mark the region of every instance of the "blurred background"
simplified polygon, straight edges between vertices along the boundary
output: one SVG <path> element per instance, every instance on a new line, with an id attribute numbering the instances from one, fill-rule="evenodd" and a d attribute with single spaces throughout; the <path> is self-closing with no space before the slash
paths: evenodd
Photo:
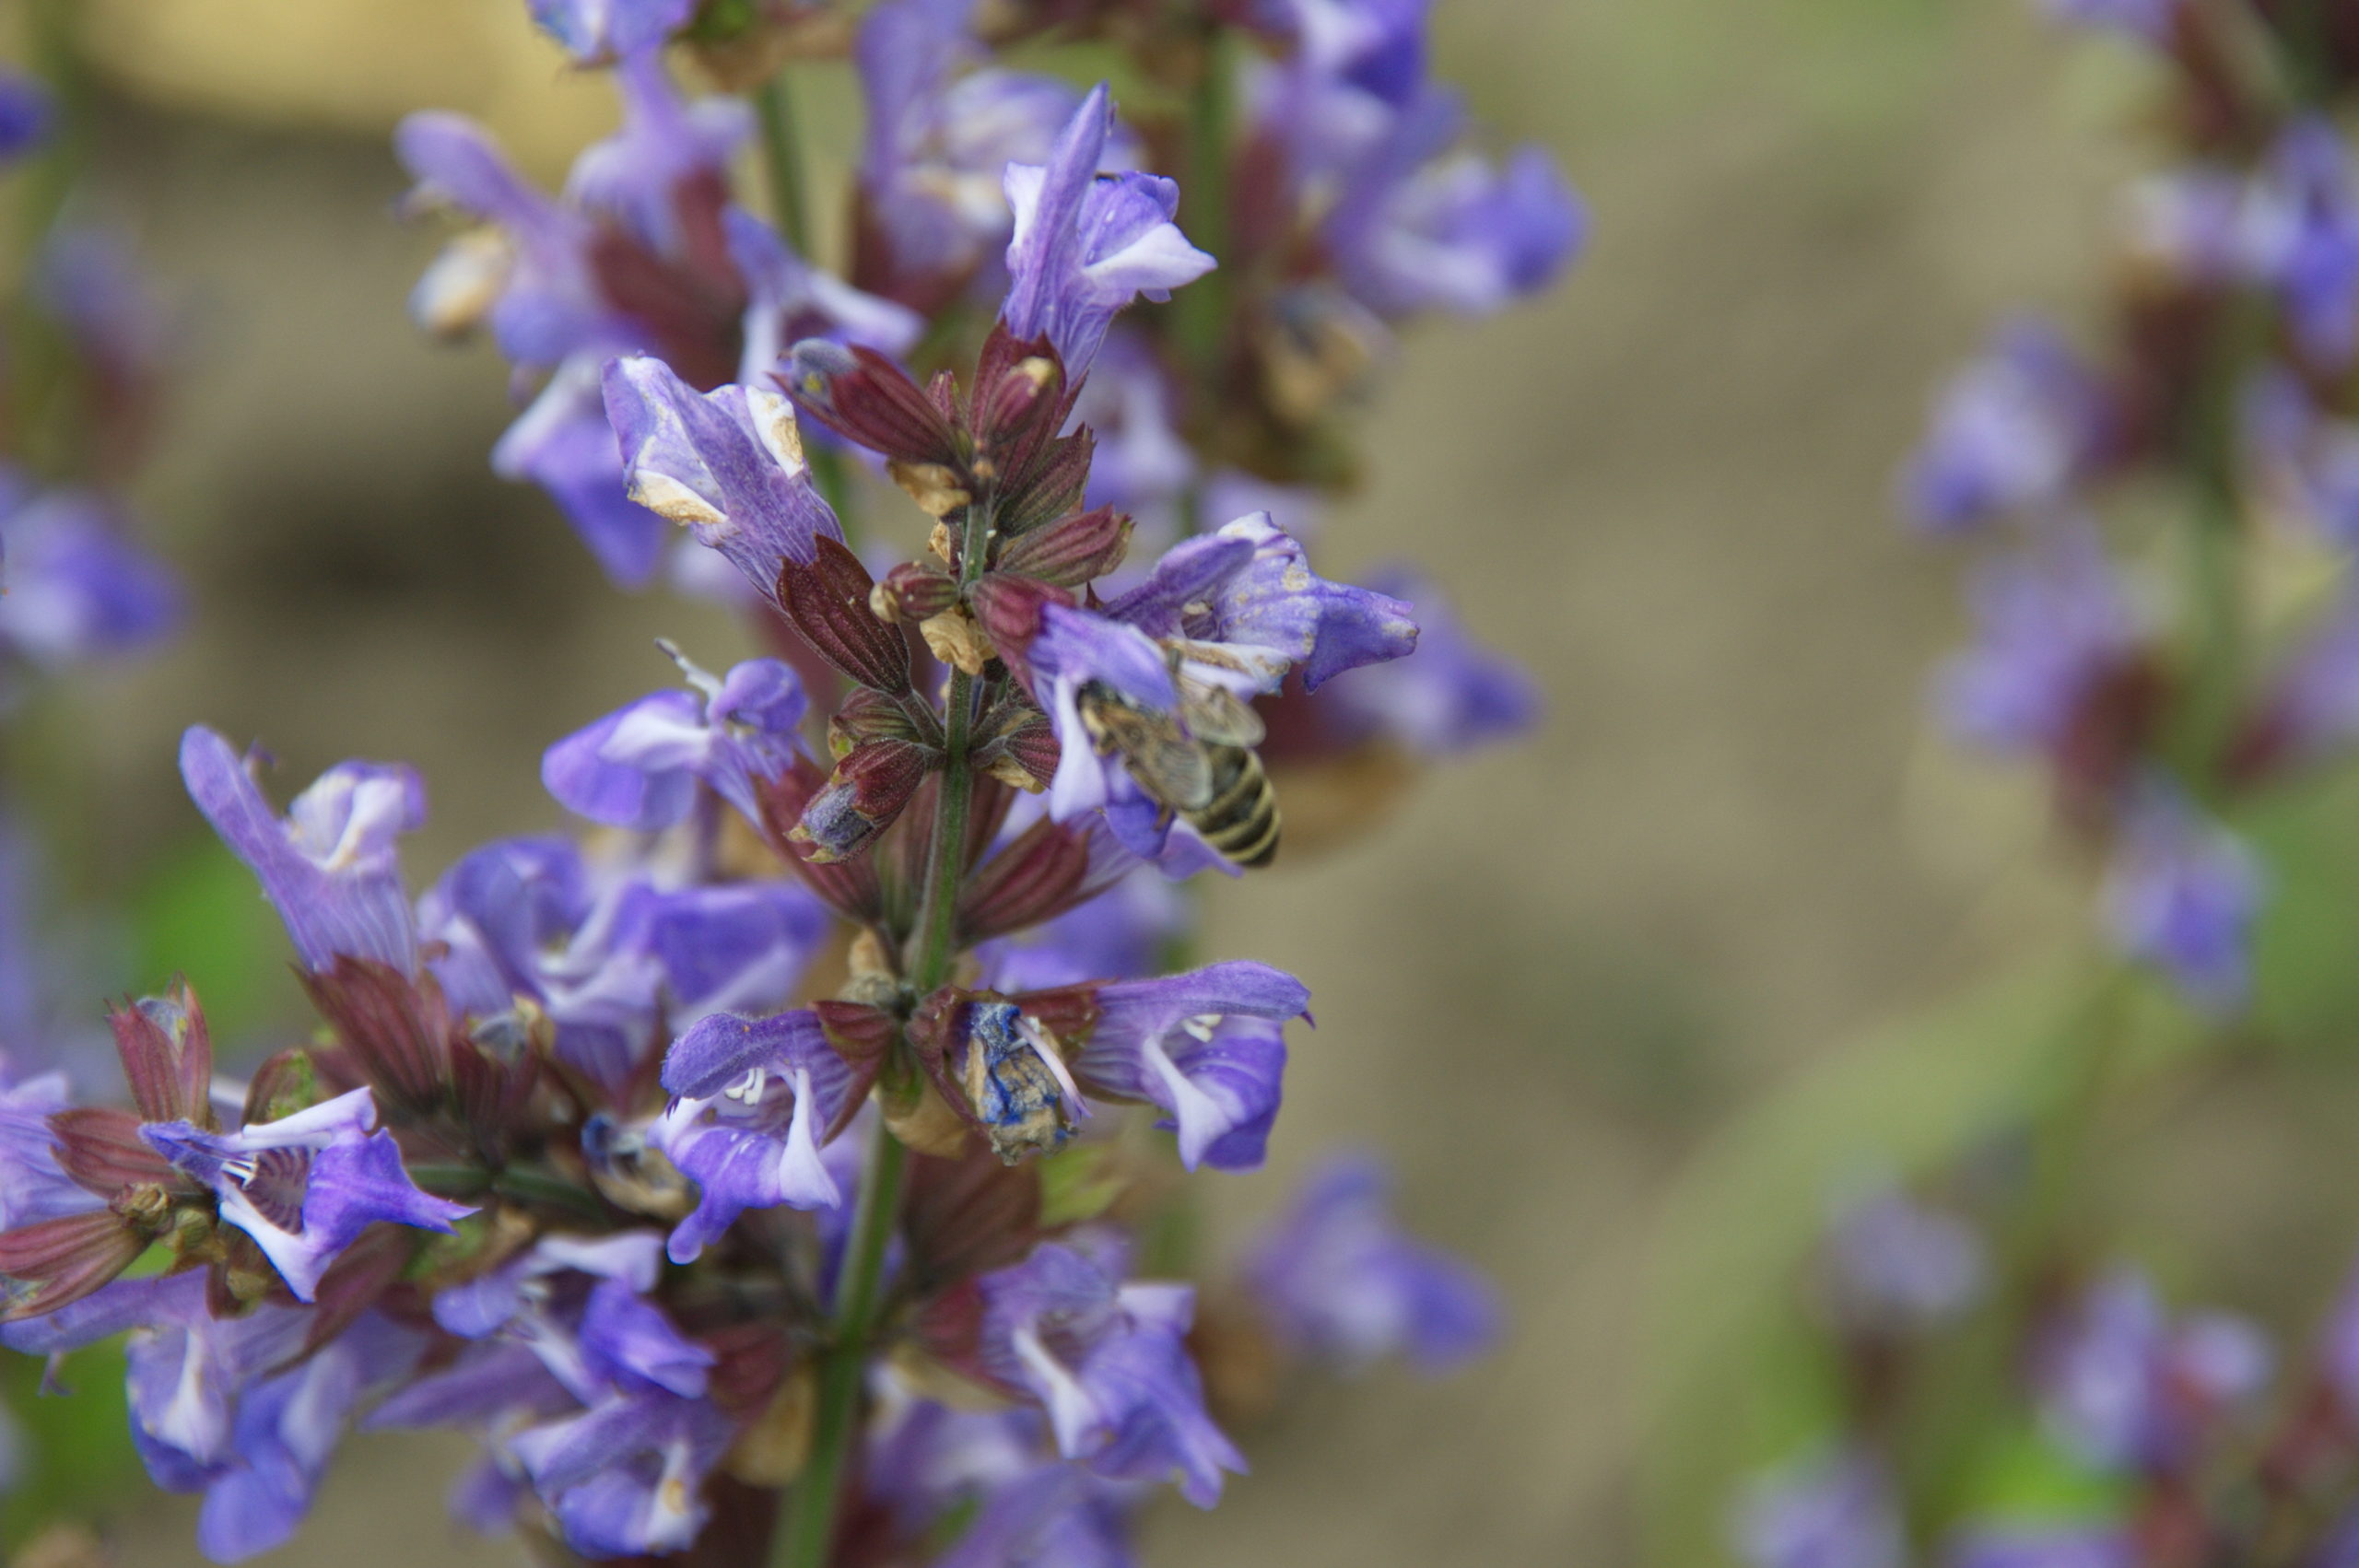
<path id="1" fill-rule="evenodd" d="M 2141 157 L 2119 125 L 2132 63 L 2057 40 L 2021 0 L 1443 0 L 1438 61 L 1504 134 L 1549 143 L 1592 207 L 1593 243 L 1565 287 L 1539 306 L 1413 338 L 1367 427 L 1368 486 L 1324 534 L 1322 569 L 1347 578 L 1395 556 L 1424 561 L 1481 633 L 1540 673 L 1550 714 L 1537 736 L 1422 779 L 1376 835 L 1212 893 L 1208 950 L 1294 969 L 1317 999 L 1267 1172 L 1213 1184 L 1218 1231 L 1268 1210 L 1313 1154 L 1348 1141 L 1391 1154 L 1411 1224 L 1470 1255 L 1503 1282 L 1514 1326 L 1501 1354 L 1442 1383 L 1391 1372 L 1316 1390 L 1247 1443 L 1255 1471 L 1211 1515 L 1168 1504 L 1148 1528 L 1150 1563 L 1591 1564 L 1715 1560 L 1727 1496 L 1715 1445 L 1749 1393 L 1748 1327 L 1791 1305 L 1790 1263 L 1843 1171 L 1910 1159 L 2021 1072 L 2029 1043 L 2000 994 L 1921 1022 L 1991 974 L 2082 941 L 2085 889 L 2056 868 L 2037 781 L 1960 755 L 1923 719 L 1927 671 L 1959 634 L 1953 565 L 1895 527 L 1890 484 L 1940 379 L 2006 308 L 2083 309 L 2107 184 Z M 86 0 L 77 16 L 101 113 L 88 205 L 129 233 L 182 322 L 177 384 L 136 499 L 194 597 L 190 632 L 162 659 L 77 679 L 29 715 L 17 769 L 55 839 L 64 900 L 135 911 L 109 948 L 114 984 L 150 989 L 185 966 L 227 1033 L 260 1045 L 300 1016 L 274 920 L 179 790 L 175 737 L 200 720 L 276 755 L 281 794 L 346 755 L 413 761 L 429 783 L 432 821 L 405 849 L 415 883 L 482 838 L 558 825 L 537 776 L 546 743 L 668 678 L 651 638 L 668 634 L 710 666 L 737 656 L 743 634 L 710 604 L 613 590 L 542 495 L 493 477 L 486 452 L 511 414 L 491 350 L 438 348 L 410 327 L 403 299 L 440 236 L 399 222 L 389 129 L 409 109 L 449 106 L 481 116 L 546 181 L 615 116 L 604 81 L 570 76 L 511 0 Z M 2358 1205 L 2347 1191 L 2359 1106 L 2334 1051 L 2265 1082 L 2228 1068 L 2156 1094 L 2103 1150 L 2117 1218 L 2226 1300 L 2283 1328 L 2341 1272 Z M 442 1522 L 455 1445 L 358 1438 L 284 1564 L 515 1561 Z M 192 1504 L 134 1488 L 114 1518 L 124 1568 L 193 1563 Z M 858 135 L 849 82 L 820 72 L 806 127 L 834 169 Z"/>

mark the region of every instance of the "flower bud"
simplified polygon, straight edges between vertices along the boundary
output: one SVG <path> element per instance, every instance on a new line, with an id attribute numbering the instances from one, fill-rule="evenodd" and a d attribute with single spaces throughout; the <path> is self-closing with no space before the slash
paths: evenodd
<path id="1" fill-rule="evenodd" d="M 958 460 L 957 439 L 944 412 L 893 361 L 867 347 L 848 347 L 825 339 L 808 339 L 792 345 L 780 384 L 798 405 L 820 423 L 861 445 L 903 462 L 956 465 Z"/>
<path id="2" fill-rule="evenodd" d="M 1067 517 L 1011 540 L 1002 549 L 993 564 L 997 571 L 1035 579 L 1073 590 L 1109 572 L 1121 564 L 1126 553 L 1133 525 L 1130 518 L 1107 506 Z"/>
<path id="3" fill-rule="evenodd" d="M 922 622 L 944 613 L 958 601 L 958 583 L 945 573 L 917 562 L 904 562 L 891 568 L 872 591 L 869 607 L 881 620 Z"/>
<path id="4" fill-rule="evenodd" d="M 827 786 L 811 798 L 790 837 L 814 846 L 811 860 L 823 863 L 844 860 L 859 854 L 896 820 L 921 781 L 942 763 L 941 752 L 915 742 L 883 740 L 858 744 L 838 765 Z"/>

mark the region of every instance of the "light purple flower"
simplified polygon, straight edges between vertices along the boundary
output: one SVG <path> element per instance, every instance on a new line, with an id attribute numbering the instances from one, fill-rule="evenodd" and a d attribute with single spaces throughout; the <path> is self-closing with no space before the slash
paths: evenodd
<path id="1" fill-rule="evenodd" d="M 731 256 L 751 296 L 744 322 L 745 342 L 738 380 L 748 385 L 762 384 L 794 343 L 816 337 L 865 346 L 897 357 L 913 346 L 925 329 L 925 319 L 900 304 L 859 290 L 804 260 L 766 222 L 734 205 L 722 216 Z"/>
<path id="2" fill-rule="evenodd" d="M 1882 1464 L 1862 1452 L 1840 1450 L 1758 1479 L 1741 1502 L 1734 1521 L 1734 1548 L 1748 1568 L 1906 1568 L 1907 1547 L 1898 1508 Z"/>
<path id="3" fill-rule="evenodd" d="M 1382 736 L 1417 755 L 1450 756 L 1528 731 L 1538 720 L 1541 703 L 1536 683 L 1520 665 L 1483 647 L 1471 636 L 1438 588 L 1404 567 L 1375 574 L 1369 589 L 1403 603 L 1415 615 L 1418 634 L 1413 655 L 1362 670 L 1332 689 L 1332 701 L 1347 734 Z"/>
<path id="4" fill-rule="evenodd" d="M 1957 374 L 1940 395 L 1927 436 L 1907 467 L 1902 485 L 1910 520 L 1931 533 L 1956 533 L 2008 513 L 2045 513 L 2061 505 L 2095 458 L 2106 415 L 2102 387 L 2052 325 L 2036 317 L 2008 322 L 1978 358 Z"/>
<path id="5" fill-rule="evenodd" d="M 718 1238 L 745 1209 L 786 1205 L 800 1209 L 830 1209 L 842 1205 L 843 1190 L 820 1153 L 853 1110 L 854 1075 L 825 1037 L 812 1012 L 799 1011 L 757 1020 L 713 1013 L 681 1036 L 665 1058 L 662 1081 L 675 1101 L 653 1131 L 653 1141 L 699 1188 L 698 1207 L 674 1230 L 669 1247 L 675 1260 L 686 1263 Z"/>
<path id="6" fill-rule="evenodd" d="M 1122 1283 L 1097 1259 L 1062 1243 L 1040 1245 L 1025 1263 L 983 1277 L 980 1352 L 987 1369 L 1006 1384 L 1028 1391 L 1046 1410 L 1060 1453 L 1112 1480 L 1175 1478 L 1191 1503 L 1209 1507 L 1220 1494 L 1222 1471 L 1244 1473 L 1244 1460 L 1204 1412 L 1201 1382 L 1184 1344 L 1194 1302 L 1189 1286 L 1155 1283 Z"/>
<path id="7" fill-rule="evenodd" d="M 1250 1169 L 1259 1166 L 1280 1101 L 1285 1063 L 1284 1021 L 1308 1014 L 1309 992 L 1295 977 L 1256 962 L 1231 962 L 1155 979 L 1115 982 L 1097 989 L 1097 1018 L 1085 1045 L 1068 1062 L 1080 1086 L 1161 1106 L 1177 1130 L 1180 1159 L 1187 1168 Z"/>
<path id="8" fill-rule="evenodd" d="M 575 1550 L 595 1556 L 636 1556 L 675 1552 L 694 1543 L 710 1512 L 702 1498 L 702 1483 L 724 1457 L 735 1434 L 733 1422 L 710 1401 L 652 1389 L 606 1399 L 579 1414 L 519 1433 L 508 1444 Z"/>
<path id="9" fill-rule="evenodd" d="M 972 1520 L 936 1563 L 936 1568 L 1135 1568 L 1137 1560 L 1131 1544 L 1129 1490 L 1072 1465 L 1044 1465 L 1010 1482 L 984 1492 Z"/>
<path id="10" fill-rule="evenodd" d="M 498 1340 L 525 1346 L 557 1382 L 583 1405 L 595 1404 L 614 1391 L 659 1388 L 687 1398 L 704 1394 L 714 1356 L 684 1337 L 644 1295 L 654 1287 L 662 1269 L 663 1241 L 654 1232 L 628 1232 L 604 1237 L 545 1236 L 526 1254 L 489 1274 L 440 1292 L 432 1305 L 437 1324 L 453 1335 L 471 1340 Z"/>
<path id="11" fill-rule="evenodd" d="M 2063 742 L 2093 690 L 2134 654 L 2142 639 L 2140 622 L 2094 530 L 2077 523 L 2033 542 L 2022 553 L 1987 562 L 1971 578 L 1966 593 L 1977 623 L 1977 643 L 1943 667 L 1935 684 L 1938 705 L 1952 730 L 1962 739 L 2004 754 L 2051 751 Z"/>
<path id="12" fill-rule="evenodd" d="M 2189 1462 L 2202 1433 L 2221 1417 L 2259 1396 L 2269 1378 L 2271 1356 L 2265 1340 L 2245 1321 L 2221 1314 L 2194 1315 L 2174 1325 L 2147 1277 L 2124 1268 L 2095 1283 L 2048 1337 L 2036 1368 L 2044 1416 L 2060 1438 L 2090 1462 L 2111 1469 L 2165 1470 Z"/>
<path id="13" fill-rule="evenodd" d="M 551 794 L 570 810 L 593 821 L 644 831 L 661 830 L 687 819 L 700 780 L 756 823 L 761 820 L 755 784 L 775 778 L 792 766 L 806 700 L 793 670 L 772 658 L 742 661 L 721 679 L 688 662 L 666 644 L 693 691 L 666 690 L 640 699 L 550 746 L 543 760 L 543 780 Z"/>
<path id="14" fill-rule="evenodd" d="M 2263 887 L 2259 865 L 2239 840 L 2201 814 L 2169 786 L 2150 780 L 2137 785 L 2124 813 L 2104 889 L 2105 919 L 2114 943 L 2128 956 L 2165 971 L 2192 1004 L 2212 1013 L 2230 1013 L 2243 1005 L 2250 989 L 2250 933 L 2261 902 Z"/>
<path id="15" fill-rule="evenodd" d="M 1060 133 L 1047 165 L 1010 164 L 1003 181 L 1015 224 L 1006 256 L 1012 279 L 1001 319 L 1019 339 L 1046 335 L 1060 353 L 1071 383 L 1086 378 L 1116 314 L 1141 296 L 1156 301 L 1214 269 L 1214 259 L 1190 244 L 1171 220 L 1178 208 L 1178 187 L 1168 179 L 1134 172 L 1101 177 L 1097 172 L 1113 119 L 1111 97 L 1102 84 L 1089 94 Z"/>
<path id="16" fill-rule="evenodd" d="M 696 9 L 695 0 L 530 0 L 533 19 L 582 64 L 607 62 L 661 44 L 687 23 Z"/>
<path id="17" fill-rule="evenodd" d="M 1488 314 L 1551 285 L 1582 247 L 1587 216 L 1550 156 L 1536 146 L 1520 147 L 1501 165 L 1459 146 L 1467 131 L 1463 108 L 1455 93 L 1429 88 L 1402 110 L 1353 169 L 1324 229 L 1339 275 L 1353 296 L 1379 316 L 1391 320 L 1435 308 L 1469 315 Z"/>
<path id="18" fill-rule="evenodd" d="M 991 66 L 969 25 L 976 0 L 886 0 L 865 12 L 854 49 L 869 121 L 858 173 L 867 210 L 889 252 L 890 272 L 901 280 L 957 279 L 1003 249 L 1014 221 L 1002 180 L 1009 164 L 1045 165 L 1082 95 L 1053 77 Z M 1117 129 L 1097 166 L 1106 173 L 1136 168 L 1135 142 Z"/>
<path id="19" fill-rule="evenodd" d="M 418 183 L 412 201 L 449 205 L 486 226 L 455 240 L 420 280 L 410 305 L 421 326 L 447 336 L 487 320 L 501 352 L 525 374 L 547 373 L 547 383 L 493 450 L 495 473 L 541 485 L 557 500 L 611 577 L 627 586 L 642 586 L 659 564 L 665 532 L 658 519 L 628 499 L 602 400 L 601 369 L 613 356 L 660 348 L 710 384 L 724 378 L 736 359 L 736 322 L 724 317 L 652 321 L 643 301 L 613 299 L 601 270 L 616 251 L 635 252 L 650 265 L 690 274 L 706 292 L 725 301 L 745 292 L 719 236 L 705 232 L 718 217 L 727 162 L 749 128 L 744 106 L 723 99 L 684 104 L 670 86 L 656 51 L 634 53 L 616 73 L 626 104 L 624 127 L 578 158 L 561 202 L 520 177 L 482 127 L 459 114 L 413 114 L 396 130 L 395 148 Z"/>
<path id="20" fill-rule="evenodd" d="M 505 1013 L 519 997 L 532 1000 L 557 1027 L 557 1055 L 608 1090 L 617 1092 L 656 1046 L 658 1024 L 667 1015 L 679 1027 L 719 1009 L 775 1007 L 785 1000 L 826 939 L 828 924 L 824 907 L 800 886 L 784 881 L 666 889 L 643 870 L 587 867 L 567 839 L 496 841 L 464 858 L 419 903 L 420 928 L 442 950 L 429 964 L 455 1009 L 480 1019 Z"/>
<path id="21" fill-rule="evenodd" d="M 2259 179 L 2251 186 L 2240 223 L 2243 260 L 2254 279 L 2274 288 L 2297 344 L 2318 365 L 2333 370 L 2348 367 L 2359 344 L 2359 190 L 2337 129 L 2322 117 L 2296 120 L 2281 135 Z"/>
<path id="22" fill-rule="evenodd" d="M 182 775 L 193 800 L 228 846 L 252 869 L 282 918 L 302 962 L 312 970 L 332 969 L 338 955 L 374 960 L 406 975 L 416 967 L 416 939 L 394 844 L 398 834 L 422 826 L 426 810 L 423 786 L 413 770 L 404 766 L 346 762 L 329 770 L 294 800 L 284 821 L 275 814 L 245 763 L 218 733 L 198 725 L 184 732 L 180 755 Z"/>
<path id="23" fill-rule="evenodd" d="M 1173 423 L 1175 391 L 1146 341 L 1129 331 L 1117 329 L 1107 336 L 1090 377 L 1077 395 L 1068 428 L 1086 426 L 1096 438 L 1085 501 L 1088 507 L 1110 506 L 1135 516 L 1171 507 L 1197 474 L 1195 455 Z"/>
<path id="24" fill-rule="evenodd" d="M 1842 1327 L 1869 1334 L 1921 1333 L 1951 1321 L 1972 1305 L 1984 1287 L 1987 1263 L 1980 1237 L 1958 1217 L 1919 1203 L 1887 1178 L 1848 1199 L 1835 1213 L 1825 1242 L 1833 1311 Z"/>
<path id="25" fill-rule="evenodd" d="M 1169 716 L 1187 734 L 1182 698 L 1189 686 L 1244 699 L 1274 690 L 1297 667 L 1307 691 L 1345 670 L 1408 654 L 1418 634 L 1404 603 L 1379 593 L 1330 582 L 1309 572 L 1300 544 L 1258 513 L 1173 547 L 1142 582 L 1097 612 L 1051 605 L 1043 612 L 1041 633 L 1027 651 L 1036 691 L 1062 745 L 1048 795 L 1050 815 L 1065 822 L 1100 809 L 1125 847 L 1179 876 L 1225 860 L 1191 826 L 1146 795 L 1118 752 L 1100 754 L 1081 715 L 1081 695 L 1094 685 L 1145 711 Z"/>
<path id="26" fill-rule="evenodd" d="M 0 646 L 40 667 L 50 670 L 145 649 L 173 634 L 182 616 L 182 595 L 177 579 L 165 566 L 129 540 L 111 508 L 92 494 L 72 490 L 32 491 L 18 475 L 0 476 Z"/>
<path id="27" fill-rule="evenodd" d="M 1952 1541 L 1942 1558 L 1945 1568 L 2136 1568 L 2140 1560 L 2132 1538 L 2124 1527 L 2106 1521 L 2060 1521 L 2009 1520 L 1977 1523 L 1966 1528 Z"/>
<path id="28" fill-rule="evenodd" d="M 211 1133 L 185 1121 L 145 1124 L 140 1136 L 177 1169 L 215 1192 L 222 1219 L 249 1234 L 299 1299 L 310 1302 L 326 1268 L 369 1224 L 382 1221 L 447 1233 L 475 1209 L 423 1194 L 409 1177 L 391 1133 L 376 1129 L 371 1092 L 362 1087 L 270 1123 L 249 1124 L 234 1133 Z"/>
<path id="29" fill-rule="evenodd" d="M 2053 18 L 2065 24 L 2120 33 L 2159 47 L 2167 43 L 2182 0 L 2043 0 L 2043 8 Z"/>
<path id="30" fill-rule="evenodd" d="M 56 1139 L 47 1118 L 72 1106 L 65 1074 L 53 1071 L 18 1080 L 0 1072 L 0 1231 L 99 1208 L 104 1200 L 67 1176 L 55 1162 Z"/>
<path id="31" fill-rule="evenodd" d="M 368 1391 L 405 1375 L 420 1347 L 417 1337 L 370 1314 L 315 1352 L 299 1360 L 315 1318 L 311 1310 L 262 1303 L 241 1316 L 216 1319 L 209 1310 L 202 1270 L 114 1282 L 60 1312 L 0 1329 L 8 1347 L 29 1354 L 60 1355 L 131 1328 L 126 1383 L 133 1441 L 156 1484 L 170 1492 L 205 1493 L 196 1528 L 198 1548 L 216 1562 L 238 1562 L 282 1544 L 299 1524 L 357 1404 Z"/>
<path id="32" fill-rule="evenodd" d="M 1444 1371 L 1486 1352 L 1497 1339 L 1502 1313 L 1496 1291 L 1483 1276 L 1452 1256 L 1418 1243 L 1402 1231 L 1391 1211 L 1391 1175 L 1374 1155 L 1331 1155 L 1310 1173 L 1283 1215 L 1264 1230 L 1246 1255 L 1242 1272 L 1254 1297 L 1289 1348 L 1357 1370 L 1387 1356 L 1404 1355 L 1424 1371 Z"/>
<path id="33" fill-rule="evenodd" d="M 689 530 L 698 542 L 722 554 L 764 595 L 775 596 L 779 573 L 787 560 L 808 563 L 816 557 L 817 538 L 842 539 L 840 525 L 812 483 L 792 405 L 782 394 L 764 388 L 726 385 L 709 394 L 696 392 L 659 360 L 645 357 L 617 359 L 604 372 L 604 398 L 633 500 Z"/>

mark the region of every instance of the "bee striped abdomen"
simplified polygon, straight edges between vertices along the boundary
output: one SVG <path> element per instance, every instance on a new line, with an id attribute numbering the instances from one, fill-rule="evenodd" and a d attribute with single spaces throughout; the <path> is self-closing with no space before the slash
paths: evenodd
<path id="1" fill-rule="evenodd" d="M 1241 746 L 1207 746 L 1213 775 L 1213 797 L 1203 807 L 1185 813 L 1188 821 L 1215 848 L 1242 866 L 1259 868 L 1273 860 L 1280 840 L 1281 820 L 1275 792 L 1256 753 Z"/>

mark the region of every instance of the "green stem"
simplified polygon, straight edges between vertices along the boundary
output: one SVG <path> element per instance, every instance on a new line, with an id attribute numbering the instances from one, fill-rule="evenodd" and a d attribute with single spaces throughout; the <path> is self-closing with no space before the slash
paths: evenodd
<path id="1" fill-rule="evenodd" d="M 811 240 L 809 205 L 795 113 L 788 81 L 788 68 L 783 65 L 756 90 L 754 97 L 775 220 L 780 229 L 797 252 L 809 260 Z"/>
<path id="2" fill-rule="evenodd" d="M 860 1399 L 882 1299 L 883 1265 L 898 1218 L 908 1151 L 879 1119 L 874 1130 L 856 1207 L 851 1241 L 838 1281 L 829 1342 L 820 1360 L 812 1446 L 771 1558 L 777 1568 L 826 1568 L 833 1539 L 844 1464 L 858 1430 Z M 954 669 L 948 683 L 945 719 L 945 761 L 908 978 L 921 996 L 947 982 L 957 955 L 955 915 L 962 878 L 973 781 L 970 750 L 975 702 L 974 678 Z M 968 508 L 961 559 L 963 582 L 970 584 L 980 575 L 992 532 L 996 500 L 986 493 Z"/>
<path id="3" fill-rule="evenodd" d="M 1181 187 L 1181 225 L 1191 242 L 1221 261 L 1221 266 L 1180 292 L 1173 304 L 1173 327 L 1181 351 L 1197 380 L 1202 408 L 1217 407 L 1218 384 L 1229 325 L 1230 272 L 1236 259 L 1230 254 L 1229 231 L 1235 66 L 1226 29 L 1208 26 L 1202 46 L 1202 62 L 1190 107 L 1185 163 L 1187 177 Z"/>
<path id="4" fill-rule="evenodd" d="M 602 1222 L 609 1218 L 608 1211 L 595 1194 L 556 1173 L 515 1166 L 495 1173 L 474 1164 L 417 1163 L 407 1165 L 410 1177 L 420 1188 L 437 1196 L 461 1200 L 494 1195 L 520 1202 L 564 1208 Z"/>
<path id="5" fill-rule="evenodd" d="M 906 1147 L 886 1129 L 880 1117 L 874 1130 L 857 1203 L 851 1242 L 839 1278 L 834 1311 L 835 1337 L 820 1362 L 813 1443 L 772 1557 L 780 1568 L 825 1568 L 830 1554 L 843 1469 L 854 1433 L 886 1251 L 897 1222 L 907 1158 Z"/>

